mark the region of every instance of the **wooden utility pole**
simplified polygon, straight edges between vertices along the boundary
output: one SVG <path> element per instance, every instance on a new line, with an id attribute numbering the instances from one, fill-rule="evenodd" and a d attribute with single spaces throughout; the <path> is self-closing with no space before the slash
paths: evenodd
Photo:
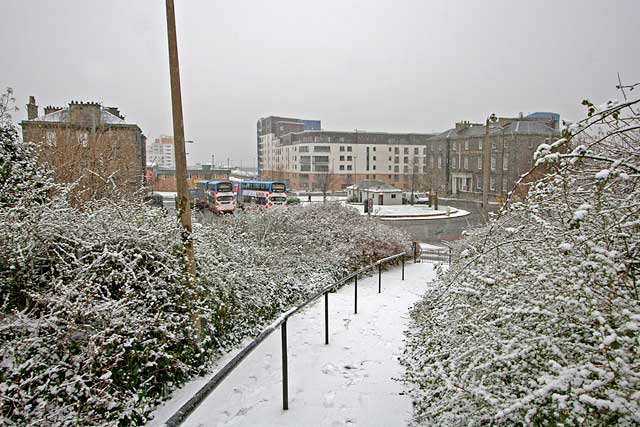
<path id="1" fill-rule="evenodd" d="M 176 167 L 176 178 L 178 202 L 177 210 L 180 222 L 184 230 L 183 235 L 184 254 L 188 273 L 193 283 L 195 280 L 195 262 L 193 242 L 191 238 L 192 228 L 191 212 L 189 192 L 187 181 L 187 172 L 183 117 L 181 95 L 178 54 L 176 31 L 174 1 L 166 0 L 167 27 L 172 107 L 173 127 Z"/>

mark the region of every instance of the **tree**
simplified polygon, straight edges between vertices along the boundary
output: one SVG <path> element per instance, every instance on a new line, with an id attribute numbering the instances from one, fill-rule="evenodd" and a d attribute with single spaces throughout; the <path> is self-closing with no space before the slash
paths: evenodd
<path id="1" fill-rule="evenodd" d="M 452 268 L 442 274 L 431 292 L 412 310 L 406 350 L 401 360 L 406 369 L 404 378 L 415 401 L 415 419 L 418 424 L 459 426 L 478 425 L 636 425 L 640 422 L 638 392 L 640 380 L 640 299 L 638 289 L 640 282 L 640 122 L 637 108 L 640 100 L 626 100 L 622 102 L 610 101 L 598 106 L 586 100 L 587 117 L 564 128 L 562 140 L 538 147 L 535 164 L 548 166 L 548 173 L 530 185 L 524 200 L 510 199 L 490 225 L 471 233 L 455 247 Z"/>
<path id="2" fill-rule="evenodd" d="M 337 180 L 337 175 L 332 168 L 331 170 L 327 169 L 328 170 L 322 172 L 318 172 L 314 174 L 314 182 L 318 184 L 323 196 L 323 203 L 326 203 L 327 194 L 332 190 Z"/>

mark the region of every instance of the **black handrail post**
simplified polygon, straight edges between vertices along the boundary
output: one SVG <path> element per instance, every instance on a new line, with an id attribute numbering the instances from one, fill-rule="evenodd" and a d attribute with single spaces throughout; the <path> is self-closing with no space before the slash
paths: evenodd
<path id="1" fill-rule="evenodd" d="M 381 293 L 381 266 L 382 265 L 378 264 L 378 271 L 379 293 Z"/>
<path id="2" fill-rule="evenodd" d="M 413 250 L 414 260 L 414 264 L 417 263 L 417 242 L 413 242 Z"/>
<path id="3" fill-rule="evenodd" d="M 358 281 L 357 279 L 357 275 L 355 276 L 354 285 L 355 292 L 354 305 L 354 313 L 357 314 L 357 299 L 358 295 L 357 290 Z"/>
<path id="4" fill-rule="evenodd" d="M 288 372 L 287 349 L 287 320 L 285 319 L 281 326 L 282 348 L 282 363 L 283 399 L 283 410 L 288 410 Z"/>
<path id="5" fill-rule="evenodd" d="M 329 326 L 328 305 L 328 292 L 325 292 L 324 296 L 325 302 L 325 344 L 328 345 L 329 343 Z"/>
<path id="6" fill-rule="evenodd" d="M 405 265 L 404 254 L 401 258 L 402 262 L 402 279 L 404 282 L 405 278 Z"/>
<path id="7" fill-rule="evenodd" d="M 452 254 L 451 247 L 449 247 L 449 265 L 451 265 L 451 258 Z"/>

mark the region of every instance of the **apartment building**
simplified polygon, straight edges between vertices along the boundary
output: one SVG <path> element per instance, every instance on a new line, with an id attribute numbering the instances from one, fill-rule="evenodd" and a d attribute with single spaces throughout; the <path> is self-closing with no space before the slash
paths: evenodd
<path id="1" fill-rule="evenodd" d="M 161 169 L 175 169 L 175 161 L 174 140 L 172 136 L 165 135 L 161 135 L 152 142 L 147 142 L 146 149 L 146 154 L 147 162 L 156 166 Z"/>
<path id="2" fill-rule="evenodd" d="M 117 107 L 105 107 L 96 102 L 70 102 L 67 107 L 46 106 L 40 115 L 35 97 L 31 96 L 27 105 L 27 119 L 20 123 L 25 141 L 36 143 L 40 146 L 39 161 L 46 162 L 52 167 L 56 181 L 64 183 L 78 182 L 75 188 L 78 203 L 91 198 L 112 197 L 114 185 L 119 189 L 118 197 L 125 197 L 138 191 L 144 182 L 146 161 L 145 150 L 146 138 L 136 124 L 127 122 Z"/>

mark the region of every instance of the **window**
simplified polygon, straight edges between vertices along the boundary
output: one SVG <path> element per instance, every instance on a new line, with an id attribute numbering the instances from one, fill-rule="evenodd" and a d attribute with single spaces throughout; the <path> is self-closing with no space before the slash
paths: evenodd
<path id="1" fill-rule="evenodd" d="M 418 147 L 414 147 L 414 155 L 418 155 L 419 153 L 419 149 Z"/>
<path id="2" fill-rule="evenodd" d="M 477 169 L 480 170 L 482 169 L 482 156 L 478 156 L 477 161 Z"/>
<path id="3" fill-rule="evenodd" d="M 300 171 L 311 171 L 311 165 L 309 164 L 301 164 L 300 167 Z"/>
<path id="4" fill-rule="evenodd" d="M 394 154 L 399 154 L 399 147 L 395 147 L 394 150 Z"/>
<path id="5" fill-rule="evenodd" d="M 376 156 L 373 156 L 373 161 L 376 161 Z"/>
<path id="6" fill-rule="evenodd" d="M 482 175 L 477 175 L 476 178 L 476 189 L 478 190 L 482 190 Z"/>
<path id="7" fill-rule="evenodd" d="M 431 167 L 433 170 L 434 164 L 434 157 L 432 157 L 434 156 L 430 157 L 429 162 L 430 169 Z"/>
<path id="8" fill-rule="evenodd" d="M 495 179 L 492 175 L 492 177 L 490 177 L 490 190 L 494 191 L 495 189 Z"/>
<path id="9" fill-rule="evenodd" d="M 300 146 L 299 148 L 299 152 L 309 152 L 309 147 L 307 146 Z"/>
<path id="10" fill-rule="evenodd" d="M 388 167 L 389 172 L 391 170 L 392 168 L 392 167 L 390 164 Z"/>
<path id="11" fill-rule="evenodd" d="M 442 157 L 440 154 L 438 157 L 438 168 L 442 168 Z"/>
<path id="12" fill-rule="evenodd" d="M 341 155 L 339 158 L 340 161 L 344 161 L 345 160 L 345 156 Z"/>
<path id="13" fill-rule="evenodd" d="M 347 156 L 347 161 L 352 161 L 352 156 Z"/>
<path id="14" fill-rule="evenodd" d="M 404 165 L 403 172 L 404 174 L 408 174 L 409 170 L 408 165 Z"/>
<path id="15" fill-rule="evenodd" d="M 347 151 L 350 152 L 352 151 L 352 147 L 351 146 L 347 146 Z"/>
<path id="16" fill-rule="evenodd" d="M 392 148 L 390 147 L 388 149 L 390 153 L 392 150 Z"/>
<path id="17" fill-rule="evenodd" d="M 376 147 L 373 147 L 373 151 L 375 152 L 376 151 Z M 375 156 L 374 159 L 375 161 Z"/>
<path id="18" fill-rule="evenodd" d="M 467 139 L 464 144 L 464 148 L 465 150 L 469 150 L 469 142 Z"/>
<path id="19" fill-rule="evenodd" d="M 345 147 L 344 146 L 340 146 L 339 151 L 344 152 L 345 151 Z"/>
<path id="20" fill-rule="evenodd" d="M 376 170 L 376 165 L 374 165 L 372 166 L 373 170 Z"/>
<path id="21" fill-rule="evenodd" d="M 502 191 L 506 193 L 507 192 L 509 191 L 508 184 L 508 180 L 504 179 L 503 178 L 502 187 Z"/>
<path id="22" fill-rule="evenodd" d="M 394 171 L 395 173 L 399 173 L 399 165 L 395 165 L 397 166 L 394 166 Z"/>
<path id="23" fill-rule="evenodd" d="M 496 169 L 496 158 L 493 154 L 491 157 L 491 171 L 495 171 Z"/>
<path id="24" fill-rule="evenodd" d="M 455 169 L 457 166 L 457 159 L 456 157 L 452 157 L 451 166 L 451 167 Z"/>
<path id="25" fill-rule="evenodd" d="M 399 163 L 399 157 L 397 156 L 395 156 L 394 161 L 394 163 L 397 163 L 395 164 Z"/>
<path id="26" fill-rule="evenodd" d="M 409 149 L 408 147 L 404 147 L 404 154 L 408 154 L 409 153 Z"/>
<path id="27" fill-rule="evenodd" d="M 408 157 L 404 157 L 404 163 L 408 163 L 408 159 L 410 159 Z"/>
<path id="28" fill-rule="evenodd" d="M 391 194 L 391 198 L 396 198 L 396 194 Z"/>
<path id="29" fill-rule="evenodd" d="M 469 159 L 468 157 L 464 157 L 464 169 L 469 169 Z"/>
<path id="30" fill-rule="evenodd" d="M 56 140 L 56 133 L 52 131 L 47 131 L 46 134 L 46 142 L 49 144 L 54 144 L 55 146 Z"/>
<path id="31" fill-rule="evenodd" d="M 423 155 L 427 156 L 426 155 L 427 153 L 427 149 L 425 146 L 423 149 Z"/>
<path id="32" fill-rule="evenodd" d="M 330 146 L 314 146 L 314 152 L 330 152 Z"/>
<path id="33" fill-rule="evenodd" d="M 88 132 L 84 131 L 79 131 L 77 135 L 78 143 L 83 147 L 87 147 L 88 145 Z"/>
<path id="34" fill-rule="evenodd" d="M 311 156 L 301 156 L 300 160 L 302 164 L 303 163 L 310 163 L 311 161 Z"/>
<path id="35" fill-rule="evenodd" d="M 390 155 L 388 158 L 389 163 L 390 162 L 392 161 L 392 157 Z"/>
<path id="36" fill-rule="evenodd" d="M 503 171 L 508 171 L 508 164 L 509 158 L 508 153 L 504 153 L 503 160 Z"/>
<path id="37" fill-rule="evenodd" d="M 329 161 L 329 157 L 327 156 L 313 156 L 313 162 L 316 163 L 328 163 Z"/>
<path id="38" fill-rule="evenodd" d="M 347 165 L 347 170 L 352 170 L 352 165 Z"/>
<path id="39" fill-rule="evenodd" d="M 478 142 L 478 149 L 481 150 L 482 150 L 483 146 L 483 142 L 482 139 L 479 139 Z"/>

